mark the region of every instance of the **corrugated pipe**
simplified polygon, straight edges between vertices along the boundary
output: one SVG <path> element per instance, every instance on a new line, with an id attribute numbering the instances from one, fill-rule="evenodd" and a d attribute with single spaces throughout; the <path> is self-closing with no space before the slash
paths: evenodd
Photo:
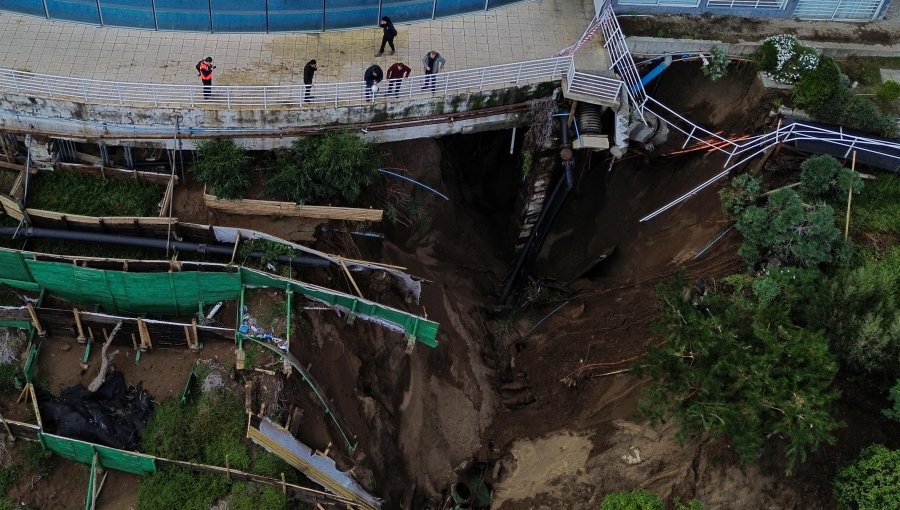
<path id="1" fill-rule="evenodd" d="M 167 246 L 178 250 L 219 255 L 230 257 L 234 250 L 233 246 L 189 242 L 177 241 L 168 241 L 161 239 L 90 232 L 29 227 L 18 232 L 27 237 L 79 241 L 101 244 L 117 244 L 166 250 Z M 329 267 L 332 263 L 324 258 L 313 256 L 292 256 L 283 255 L 276 258 L 279 262 L 312 267 Z M 7 237 L 14 237 L 17 229 L 12 227 L 0 228 L 0 236 Z M 260 259 L 264 254 L 260 251 L 255 251 L 248 254 L 249 258 Z"/>

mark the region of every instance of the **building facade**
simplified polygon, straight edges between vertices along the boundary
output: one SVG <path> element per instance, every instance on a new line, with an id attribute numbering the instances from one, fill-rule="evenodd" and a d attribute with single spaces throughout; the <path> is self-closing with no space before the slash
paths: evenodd
<path id="1" fill-rule="evenodd" d="M 867 21 L 882 18 L 892 0 L 612 0 L 617 14 L 634 13 L 676 13 L 697 14 L 708 13 L 724 15 L 760 17 L 796 18 L 806 20 Z"/>
<path id="2" fill-rule="evenodd" d="M 0 0 L 0 10 L 52 19 L 108 26 L 177 31 L 262 33 L 271 32 L 312 32 L 377 26 L 382 16 L 390 16 L 395 23 L 431 19 L 487 10 L 513 3 L 521 0 Z"/>

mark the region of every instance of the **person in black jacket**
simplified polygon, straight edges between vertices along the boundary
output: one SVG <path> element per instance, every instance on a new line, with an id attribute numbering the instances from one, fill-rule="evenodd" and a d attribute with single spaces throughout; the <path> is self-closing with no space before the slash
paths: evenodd
<path id="1" fill-rule="evenodd" d="M 383 55 L 385 49 L 385 45 L 388 43 L 391 49 L 390 55 L 395 55 L 395 47 L 393 41 L 397 34 L 397 31 L 392 22 L 388 16 L 384 16 L 381 20 L 379 24 L 383 31 L 383 35 L 381 43 L 380 50 L 375 55 L 375 57 L 379 57 Z"/>
<path id="2" fill-rule="evenodd" d="M 374 100 L 375 94 L 378 91 L 377 84 L 382 81 L 384 76 L 382 68 L 377 65 L 372 65 L 364 72 L 364 77 L 366 88 L 366 100 Z"/>
<path id="3" fill-rule="evenodd" d="M 317 69 L 317 61 L 312 58 L 304 67 L 303 72 L 304 94 L 304 101 L 309 101 L 315 97 L 311 95 L 311 91 L 314 75 Z"/>

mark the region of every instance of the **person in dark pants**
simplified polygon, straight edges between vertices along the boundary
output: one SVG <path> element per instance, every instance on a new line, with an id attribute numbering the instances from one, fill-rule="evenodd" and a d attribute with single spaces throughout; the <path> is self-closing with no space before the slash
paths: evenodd
<path id="1" fill-rule="evenodd" d="M 209 98 L 211 91 L 213 72 L 213 70 L 217 67 L 212 64 L 213 60 L 212 57 L 208 57 L 200 62 L 198 68 L 204 88 L 204 98 Z"/>
<path id="2" fill-rule="evenodd" d="M 422 88 L 422 90 L 430 88 L 433 93 L 436 88 L 436 82 L 435 75 L 443 69 L 446 61 L 438 52 L 432 50 L 423 57 L 423 61 L 424 71 L 427 76 L 426 79 L 425 84 Z"/>
<path id="3" fill-rule="evenodd" d="M 311 95 L 311 91 L 314 75 L 317 69 L 317 61 L 312 58 L 304 67 L 303 72 L 304 94 L 304 101 L 309 101 L 315 98 Z"/>
<path id="4" fill-rule="evenodd" d="M 397 31 L 388 16 L 384 16 L 381 20 L 379 24 L 383 31 L 383 35 L 381 43 L 380 50 L 375 55 L 375 57 L 380 57 L 384 52 L 386 43 L 390 46 L 391 50 L 390 55 L 395 55 L 395 47 L 393 41 L 397 34 Z"/>
<path id="5" fill-rule="evenodd" d="M 409 76 L 411 69 L 403 63 L 398 62 L 390 66 L 387 72 L 387 78 L 389 82 L 389 86 L 388 93 L 396 98 L 399 94 L 399 90 L 403 79 Z"/>
<path id="6" fill-rule="evenodd" d="M 366 88 L 366 100 L 370 101 L 374 100 L 375 94 L 378 91 L 377 84 L 383 80 L 383 71 L 381 67 L 377 65 L 372 65 L 364 72 L 364 77 Z"/>

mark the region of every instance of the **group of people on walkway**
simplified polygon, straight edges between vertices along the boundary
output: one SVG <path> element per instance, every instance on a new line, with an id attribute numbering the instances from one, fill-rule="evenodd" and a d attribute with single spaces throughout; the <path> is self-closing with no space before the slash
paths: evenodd
<path id="1" fill-rule="evenodd" d="M 426 77 L 421 90 L 436 91 L 436 75 L 443 70 L 446 60 L 437 51 L 431 50 L 422 58 L 423 70 Z M 402 81 L 410 76 L 412 69 L 407 65 L 401 62 L 397 62 L 388 67 L 386 76 L 388 83 L 387 95 L 398 97 Z M 385 78 L 385 74 L 381 66 L 374 64 L 366 69 L 363 76 L 365 83 L 365 100 L 373 101 L 379 89 L 379 85 Z M 388 16 L 384 16 L 380 21 L 379 26 L 383 32 L 380 48 L 375 57 L 383 56 L 386 45 L 390 47 L 390 55 L 395 54 L 396 50 L 393 39 L 399 34 Z M 306 63 L 303 69 L 303 102 L 315 101 L 315 97 L 312 93 L 314 76 L 319 67 L 316 59 L 312 59 Z M 209 98 L 212 91 L 212 77 L 214 68 L 212 56 L 198 62 L 196 67 L 203 84 L 205 98 Z"/>

